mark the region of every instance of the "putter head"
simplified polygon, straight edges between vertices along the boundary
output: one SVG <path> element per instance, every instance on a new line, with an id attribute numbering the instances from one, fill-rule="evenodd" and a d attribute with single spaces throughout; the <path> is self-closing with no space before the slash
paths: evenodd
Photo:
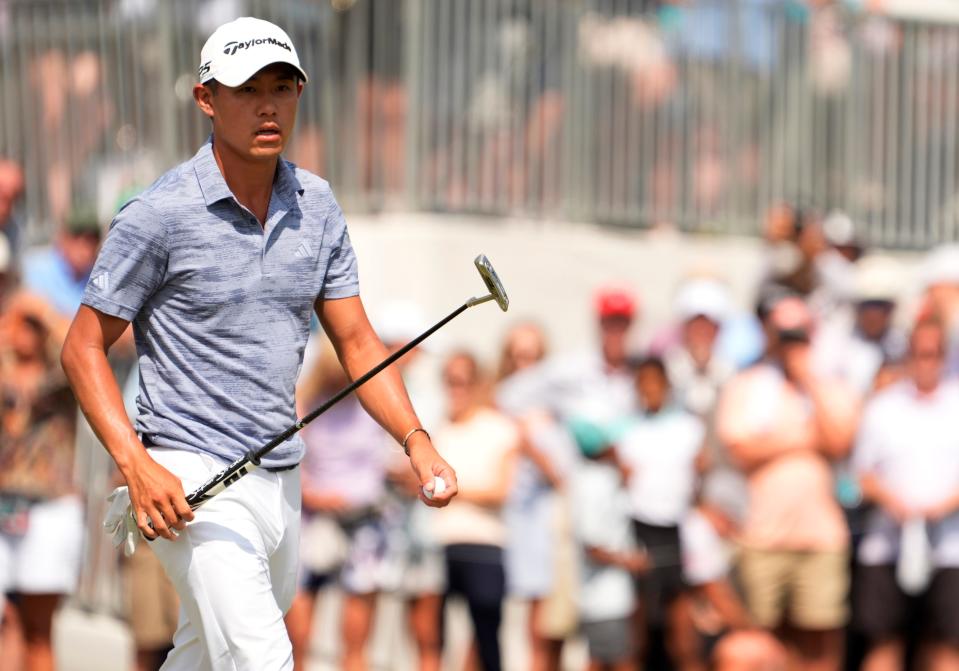
<path id="1" fill-rule="evenodd" d="M 475 258 L 474 263 L 491 295 L 502 311 L 507 312 L 509 304 L 509 299 L 505 290 L 498 276 L 492 266 L 489 260 L 484 254 L 480 254 Z"/>

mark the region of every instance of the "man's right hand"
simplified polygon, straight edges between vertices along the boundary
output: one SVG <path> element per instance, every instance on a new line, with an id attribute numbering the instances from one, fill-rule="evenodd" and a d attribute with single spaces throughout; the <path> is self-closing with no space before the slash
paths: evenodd
<path id="1" fill-rule="evenodd" d="M 877 501 L 879 507 L 897 523 L 901 525 L 917 513 L 898 497 L 890 493 L 886 492 Z"/>
<path id="2" fill-rule="evenodd" d="M 132 507 L 138 528 L 145 538 L 152 541 L 159 536 L 172 541 L 177 537 L 175 531 L 184 529 L 187 522 L 194 520 L 194 514 L 188 505 L 180 479 L 152 459 L 144 449 L 143 454 L 124 475 L 129 490 Z"/>

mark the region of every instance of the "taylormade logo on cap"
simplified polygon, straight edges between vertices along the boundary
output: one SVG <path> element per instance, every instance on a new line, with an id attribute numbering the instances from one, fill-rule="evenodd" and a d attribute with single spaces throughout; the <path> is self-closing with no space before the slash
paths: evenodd
<path id="1" fill-rule="evenodd" d="M 308 77 L 301 67 L 291 39 L 281 28 L 267 21 L 251 17 L 242 17 L 221 26 L 213 33 L 202 48 L 200 62 L 197 72 L 202 84 L 214 79 L 227 86 L 239 86 L 263 68 L 274 63 L 287 63 L 295 68 L 305 83 Z"/>
<path id="2" fill-rule="evenodd" d="M 225 45 L 224 49 L 224 53 L 228 55 L 232 55 L 236 53 L 238 49 L 245 49 L 255 45 L 268 44 L 275 45 L 292 52 L 290 45 L 285 42 L 279 41 L 271 37 L 265 38 L 254 39 L 246 42 L 230 42 Z"/>

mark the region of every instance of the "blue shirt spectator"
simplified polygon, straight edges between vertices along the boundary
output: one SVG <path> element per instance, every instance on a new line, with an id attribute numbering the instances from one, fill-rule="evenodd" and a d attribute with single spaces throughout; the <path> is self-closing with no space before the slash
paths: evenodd
<path id="1" fill-rule="evenodd" d="M 80 212 L 72 215 L 51 246 L 30 252 L 25 256 L 23 264 L 23 282 L 27 288 L 46 299 L 62 316 L 72 318 L 77 311 L 95 261 L 101 238 L 101 229 L 96 216 L 91 213 Z"/>

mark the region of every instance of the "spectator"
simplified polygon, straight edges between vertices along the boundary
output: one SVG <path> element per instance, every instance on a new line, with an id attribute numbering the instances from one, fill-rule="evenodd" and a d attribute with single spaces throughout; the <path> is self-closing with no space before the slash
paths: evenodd
<path id="1" fill-rule="evenodd" d="M 159 671 L 167 654 L 172 647 L 172 641 L 176 630 L 179 607 L 179 601 L 174 588 L 152 550 L 141 546 L 133 556 L 124 559 L 124 586 L 128 601 L 127 618 L 136 650 L 135 671 Z"/>
<path id="2" fill-rule="evenodd" d="M 677 294 L 674 303 L 674 308 L 680 323 L 680 341 L 666 350 L 664 356 L 670 380 L 674 388 L 675 400 L 688 411 L 705 420 L 710 417 L 718 399 L 719 389 L 735 372 L 735 366 L 715 350 L 723 322 L 729 311 L 728 289 L 719 281 L 711 278 L 691 278 L 684 283 Z"/>
<path id="3" fill-rule="evenodd" d="M 574 448 L 565 429 L 549 413 L 535 410 L 520 418 L 525 440 L 521 442 L 522 452 L 505 511 L 509 539 L 505 553 L 508 593 L 529 603 L 528 625 L 532 654 L 530 668 L 534 671 L 558 670 L 564 637 L 574 632 L 575 618 L 568 617 L 566 622 L 557 622 L 556 612 L 565 610 L 560 605 L 571 599 L 568 575 L 572 574 L 571 538 L 566 528 L 565 506 L 560 489 L 571 468 Z M 536 364 L 546 356 L 546 340 L 543 332 L 537 325 L 526 323 L 513 328 L 507 336 L 500 360 L 500 383 L 512 375 Z"/>
<path id="4" fill-rule="evenodd" d="M 441 635 L 436 623 L 446 585 L 445 557 L 435 529 L 435 510 L 419 504 L 420 483 L 401 452 L 397 451 L 389 462 L 386 502 L 383 515 L 388 527 L 388 549 L 384 584 L 397 591 L 406 602 L 409 626 L 417 652 L 419 671 L 439 671 L 441 667 Z M 400 372 L 414 406 L 424 426 L 431 429 L 443 420 L 442 395 L 436 382 L 436 372 L 431 364 L 431 349 L 428 341 L 415 348 L 394 364 Z M 427 329 L 420 307 L 414 302 L 399 300 L 390 303 L 376 312 L 374 327 L 389 352 L 393 353 Z"/>
<path id="5" fill-rule="evenodd" d="M 629 499 L 623 483 L 622 473 L 605 432 L 599 426 L 578 419 L 569 425 L 584 458 L 571 478 L 575 534 L 582 547 L 582 563 L 579 599 L 580 626 L 589 646 L 589 671 L 632 671 L 638 668 L 635 659 L 637 640 L 634 624 L 634 616 L 637 602 L 634 595 L 633 578 L 648 568 L 646 556 L 637 545 L 632 531 L 629 514 Z"/>
<path id="6" fill-rule="evenodd" d="M 795 296 L 783 298 L 773 305 L 767 319 L 770 335 L 767 360 L 733 377 L 724 391 L 717 414 L 719 436 L 748 477 L 749 506 L 742 534 L 742 549 L 739 566 L 746 601 L 756 623 L 769 629 L 778 628 L 791 644 L 797 668 L 812 670 L 838 670 L 844 657 L 842 629 L 847 619 L 848 565 L 848 533 L 841 510 L 834 497 L 830 463 L 847 455 L 855 430 L 858 412 L 854 393 L 840 382 L 816 376 L 810 362 L 811 315 L 804 302 Z"/>
<path id="7" fill-rule="evenodd" d="M 813 211 L 788 203 L 777 203 L 767 210 L 764 226 L 764 235 L 769 246 L 767 277 L 765 282 L 781 285 L 802 296 L 809 296 L 817 288 L 819 280 L 816 270 L 816 258 L 828 248 L 819 216 Z"/>
<path id="8" fill-rule="evenodd" d="M 721 387 L 736 373 L 736 367 L 722 352 L 719 340 L 730 312 L 730 302 L 727 287 L 717 279 L 702 277 L 686 280 L 677 294 L 674 304 L 675 311 L 680 320 L 680 341 L 666 350 L 665 361 L 676 402 L 703 421 L 706 431 L 700 468 L 703 472 L 702 490 L 709 501 L 702 504 L 710 507 L 709 515 L 713 517 L 733 515 L 739 518 L 745 505 L 745 484 L 741 472 L 733 465 L 726 449 L 716 435 L 714 417 Z M 730 526 L 733 522 L 727 518 L 725 525 Z"/>
<path id="9" fill-rule="evenodd" d="M 0 521 L 0 595 L 17 595 L 13 601 L 16 617 L 3 625 L 17 627 L 25 645 L 26 669 L 54 669 L 51 633 L 54 614 L 63 597 L 75 590 L 80 569 L 83 527 L 83 512 L 74 477 L 74 447 L 77 407 L 69 386 L 59 366 L 57 356 L 63 333 L 57 331 L 55 313 L 41 298 L 20 293 L 9 302 L 0 320 Z"/>
<path id="10" fill-rule="evenodd" d="M 862 253 L 853 220 L 841 212 L 834 212 L 824 219 L 812 208 L 782 203 L 771 208 L 767 214 L 765 226 L 765 236 L 769 245 L 769 266 L 765 283 L 779 285 L 804 297 L 816 317 L 825 318 L 846 305 L 853 287 L 855 263 Z"/>
<path id="11" fill-rule="evenodd" d="M 789 668 L 788 657 L 782 645 L 768 633 L 758 630 L 736 632 L 725 637 L 718 644 L 711 660 L 714 671 L 785 671 Z"/>
<path id="12" fill-rule="evenodd" d="M 843 211 L 836 210 L 829 213 L 822 222 L 821 229 L 824 247 L 814 260 L 818 287 L 816 294 L 810 299 L 821 315 L 827 315 L 829 311 L 842 307 L 853 296 L 856 289 L 856 268 L 864 250 L 855 221 Z"/>
<path id="13" fill-rule="evenodd" d="M 12 161 L 0 159 L 0 237 L 4 237 L 12 249 L 16 249 L 18 245 L 20 232 L 17 227 L 17 223 L 14 219 L 14 207 L 19 198 L 23 195 L 25 183 L 23 173 L 18 164 Z"/>
<path id="14" fill-rule="evenodd" d="M 596 349 L 551 357 L 517 372 L 502 380 L 497 391 L 498 406 L 518 418 L 542 418 L 563 425 L 572 420 L 581 419 L 607 427 L 630 412 L 633 408 L 635 396 L 629 364 L 628 336 L 636 314 L 636 300 L 628 290 L 617 286 L 608 286 L 599 290 L 595 297 L 595 313 L 597 318 L 599 345 Z M 553 638 L 559 638 L 566 627 L 560 621 Z M 528 552 L 525 546 L 520 549 L 511 548 L 510 553 Z M 555 654 L 559 646 L 551 645 L 551 654 Z"/>
<path id="15" fill-rule="evenodd" d="M 520 438 L 519 429 L 509 418 L 484 405 L 483 378 L 477 362 L 469 353 L 456 353 L 448 358 L 443 369 L 443 380 L 447 391 L 448 421 L 434 432 L 433 441 L 440 453 L 457 472 L 459 489 L 457 504 L 440 510 L 436 516 L 438 533 L 445 547 L 448 583 L 447 596 L 461 596 L 466 599 L 473 625 L 481 668 L 485 671 L 499 671 L 501 667 L 499 632 L 506 589 L 503 554 L 507 534 L 502 513 L 513 479 Z"/>
<path id="16" fill-rule="evenodd" d="M 635 394 L 629 362 L 628 336 L 637 312 L 636 299 L 626 288 L 608 285 L 597 292 L 595 299 L 595 312 L 598 324 L 599 345 L 597 349 L 552 357 L 513 376 L 501 385 L 497 396 L 500 407 L 515 415 L 521 415 L 533 409 L 545 409 L 561 421 L 577 418 L 603 423 L 615 421 L 630 413 L 635 405 Z"/>
<path id="17" fill-rule="evenodd" d="M 46 299 L 64 319 L 72 319 L 78 308 L 84 290 L 89 280 L 101 240 L 101 227 L 98 219 L 93 212 L 76 211 L 69 218 L 57 235 L 52 246 L 27 254 L 23 263 L 23 281 L 26 288 Z M 109 276 L 103 275 L 98 281 L 109 282 Z"/>
<path id="18" fill-rule="evenodd" d="M 651 570 L 638 580 L 646 639 L 652 645 L 644 656 L 654 659 L 664 651 L 651 647 L 663 640 L 675 660 L 675 641 L 667 625 L 683 586 L 680 552 L 679 525 L 693 505 L 697 475 L 696 462 L 703 447 L 704 427 L 701 421 L 672 402 L 665 365 L 661 359 L 653 357 L 640 361 L 636 371 L 636 387 L 641 407 L 617 430 L 616 447 L 619 458 L 629 475 L 627 480 L 634 534 L 651 559 Z"/>
<path id="19" fill-rule="evenodd" d="M 905 650 L 904 640 L 912 622 L 923 622 L 923 636 L 928 644 L 927 660 L 931 669 L 954 668 L 959 662 L 959 614 L 957 610 L 959 582 L 959 439 L 954 429 L 955 418 L 959 413 L 959 382 L 944 379 L 945 332 L 939 322 L 928 320 L 917 323 L 910 338 L 909 377 L 892 385 L 876 395 L 866 406 L 852 461 L 860 477 L 864 499 L 874 505 L 858 550 L 853 602 L 855 626 L 869 639 L 869 650 L 862 667 L 866 671 L 891 671 L 904 668 Z M 923 520 L 931 548 L 932 577 L 927 587 L 922 589 L 918 602 L 907 595 L 897 573 L 897 562 L 901 563 L 909 549 L 900 543 L 904 523 Z"/>
<path id="20" fill-rule="evenodd" d="M 938 247 L 927 256 L 921 267 L 921 277 L 924 293 L 925 306 L 930 314 L 942 322 L 947 334 L 947 354 L 946 363 L 948 374 L 956 374 L 959 370 L 959 244 L 950 244 Z"/>
<path id="21" fill-rule="evenodd" d="M 731 579 L 733 550 L 732 543 L 737 533 L 732 511 L 721 511 L 714 505 L 700 505 L 689 512 L 680 525 L 683 577 L 688 589 L 680 598 L 672 624 L 677 630 L 675 638 L 678 661 L 677 666 L 681 671 L 706 671 L 717 647 L 725 636 L 752 626 L 751 619 Z"/>
<path id="22" fill-rule="evenodd" d="M 906 336 L 892 323 L 897 300 L 903 284 L 902 274 L 897 262 L 887 257 L 873 256 L 862 259 L 857 265 L 854 287 L 854 311 L 852 319 L 837 318 L 820 328 L 814 343 L 814 352 L 817 368 L 826 374 L 840 378 L 864 396 L 869 392 L 880 366 L 885 362 L 898 362 L 906 352 Z"/>
<path id="23" fill-rule="evenodd" d="M 366 412 L 354 394 L 333 406 L 303 431 L 307 450 L 302 463 L 303 529 L 302 560 L 304 568 L 302 585 L 286 618 L 293 645 L 296 669 L 305 669 L 317 591 L 330 581 L 336 581 L 344 592 L 341 623 L 343 647 L 340 667 L 348 671 L 367 669 L 366 646 L 372 626 L 376 598 L 380 589 L 387 543 L 386 530 L 380 513 L 387 467 L 387 437 L 379 426 Z M 347 385 L 349 381 L 328 343 L 313 368 L 301 382 L 299 392 L 306 408 L 312 408 Z"/>

